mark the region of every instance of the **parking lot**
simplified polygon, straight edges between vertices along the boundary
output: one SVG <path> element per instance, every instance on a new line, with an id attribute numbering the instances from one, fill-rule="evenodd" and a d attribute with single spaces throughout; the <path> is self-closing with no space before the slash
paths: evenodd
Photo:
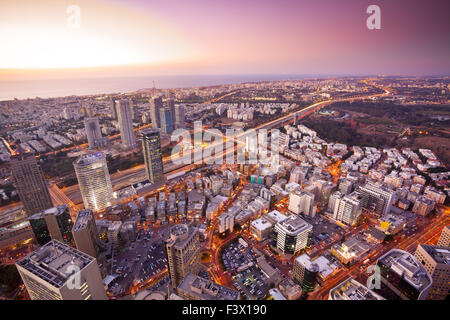
<path id="1" fill-rule="evenodd" d="M 113 261 L 112 274 L 117 276 L 114 282 L 109 289 L 112 295 L 119 295 L 127 294 L 133 285 L 137 285 L 156 275 L 167 267 L 167 262 L 164 241 L 157 237 L 156 231 L 148 231 L 140 234 L 135 242 L 127 244 Z"/>
<path id="2" fill-rule="evenodd" d="M 250 300 L 261 299 L 266 295 L 269 289 L 268 285 L 266 283 L 268 279 L 256 265 L 256 257 L 255 253 L 251 248 L 245 247 L 240 242 L 234 242 L 227 247 L 222 254 L 222 258 L 225 268 L 233 278 L 234 285 L 243 297 Z"/>
<path id="3" fill-rule="evenodd" d="M 233 275 L 237 272 L 241 271 L 247 268 L 252 266 L 256 260 L 255 255 L 252 249 L 248 249 L 238 242 L 236 242 L 229 245 L 224 251 L 222 255 L 222 259 L 226 270 L 230 272 L 231 275 Z"/>
<path id="4" fill-rule="evenodd" d="M 234 285 L 243 297 L 249 300 L 256 300 L 263 299 L 266 295 L 269 289 L 269 287 L 266 282 L 267 282 L 268 278 L 262 273 L 260 269 L 255 266 L 252 266 L 244 271 L 236 274 L 233 280 Z"/>

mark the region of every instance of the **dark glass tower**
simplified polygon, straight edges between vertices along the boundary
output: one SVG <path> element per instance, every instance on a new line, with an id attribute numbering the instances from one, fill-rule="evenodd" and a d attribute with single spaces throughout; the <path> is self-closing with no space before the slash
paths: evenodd
<path id="1" fill-rule="evenodd" d="M 53 207 L 53 205 L 48 188 L 41 169 L 37 163 L 34 153 L 24 151 L 23 149 L 11 156 L 10 163 L 14 183 L 25 210 L 28 216 L 35 214 L 49 208 Z"/>
<path id="2" fill-rule="evenodd" d="M 155 129 L 146 129 L 141 131 L 142 137 L 142 142 L 145 164 L 146 171 L 148 180 L 154 184 L 160 184 L 164 183 L 164 177 L 161 146 L 159 130 Z"/>

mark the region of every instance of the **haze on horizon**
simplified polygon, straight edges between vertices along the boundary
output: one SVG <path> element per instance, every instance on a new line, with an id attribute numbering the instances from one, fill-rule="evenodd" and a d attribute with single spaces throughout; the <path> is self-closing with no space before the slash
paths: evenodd
<path id="1" fill-rule="evenodd" d="M 272 74 L 419 75 L 450 75 L 450 55 L 448 1 L 402 0 L 393 1 L 323 0 L 238 1 L 178 0 L 171 1 L 161 0 L 9 0 L 0 2 L 0 80 L 89 77 L 208 74 Z M 372 3 L 381 7 L 381 30 L 370 30 L 366 28 L 367 8 Z M 81 22 L 79 30 L 67 28 L 68 5 L 77 5 L 81 10 Z"/>

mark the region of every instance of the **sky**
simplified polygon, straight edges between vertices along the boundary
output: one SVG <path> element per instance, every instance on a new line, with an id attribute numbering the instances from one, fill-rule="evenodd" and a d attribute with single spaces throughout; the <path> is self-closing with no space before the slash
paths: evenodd
<path id="1" fill-rule="evenodd" d="M 450 74 L 450 20 L 448 16 L 450 5 L 448 0 L 280 0 L 274 1 L 256 0 L 6 0 L 0 0 L 0 80 L 70 77 L 227 74 L 252 74 L 419 75 Z M 367 6 L 377 4 L 381 10 L 381 30 L 369 30 L 366 25 Z M 67 10 L 72 4 L 80 8 L 79 29 L 67 25 L 74 16 Z"/>

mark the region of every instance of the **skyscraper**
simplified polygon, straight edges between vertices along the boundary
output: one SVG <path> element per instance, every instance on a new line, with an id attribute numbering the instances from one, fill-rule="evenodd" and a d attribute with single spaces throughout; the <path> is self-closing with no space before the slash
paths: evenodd
<path id="1" fill-rule="evenodd" d="M 167 98 L 166 103 L 167 107 L 170 111 L 172 115 L 172 118 L 175 122 L 175 104 L 173 99 L 171 98 Z"/>
<path id="2" fill-rule="evenodd" d="M 110 108 L 111 118 L 116 119 L 117 119 L 117 106 L 114 99 L 112 98 L 111 97 L 109 102 Z"/>
<path id="3" fill-rule="evenodd" d="M 84 123 L 89 146 L 90 149 L 95 149 L 103 145 L 104 141 L 102 137 L 101 131 L 98 118 L 94 117 L 95 118 L 85 118 Z"/>
<path id="4" fill-rule="evenodd" d="M 148 180 L 153 184 L 164 183 L 164 177 L 162 155 L 161 150 L 160 133 L 158 129 L 146 129 L 141 131 L 142 138 L 142 142 L 145 164 L 146 171 Z"/>
<path id="5" fill-rule="evenodd" d="M 175 121 L 175 128 L 178 129 L 182 128 L 181 129 L 185 128 L 185 113 L 184 106 L 180 105 L 176 105 L 175 108 L 175 113 L 174 117 Z"/>
<path id="6" fill-rule="evenodd" d="M 32 300 L 107 300 L 106 294 L 99 269 L 96 259 L 56 240 L 52 240 L 29 255 L 16 263 L 18 271 Z"/>
<path id="7" fill-rule="evenodd" d="M 192 226 L 181 224 L 171 227 L 170 236 L 166 243 L 166 249 L 168 260 L 169 273 L 172 285 L 173 288 L 177 288 L 187 274 L 190 273 L 197 275 L 200 270 L 200 243 L 198 230 Z"/>
<path id="8" fill-rule="evenodd" d="M 160 109 L 160 114 L 161 128 L 162 132 L 166 133 L 167 134 L 171 134 L 174 130 L 174 123 L 171 110 L 169 109 L 171 108 L 162 108 L 164 109 Z"/>
<path id="9" fill-rule="evenodd" d="M 134 135 L 133 126 L 133 116 L 129 100 L 121 99 L 123 100 L 116 101 L 117 107 L 118 119 L 122 144 L 123 149 L 133 149 L 136 145 L 136 140 Z"/>
<path id="10" fill-rule="evenodd" d="M 163 108 L 162 99 L 161 97 L 155 97 L 157 98 L 152 98 L 150 101 L 150 111 L 152 126 L 152 128 L 157 129 L 161 128 L 160 114 L 160 110 Z"/>
<path id="11" fill-rule="evenodd" d="M 96 211 L 104 209 L 112 204 L 112 187 L 105 157 L 103 153 L 98 152 L 83 155 L 80 157 L 73 163 L 78 181 L 85 208 L 85 209 L 89 209 Z"/>
<path id="12" fill-rule="evenodd" d="M 73 223 L 70 216 L 69 210 L 67 205 L 60 205 L 60 206 L 48 209 L 33 215 L 29 218 L 29 221 L 36 239 L 40 246 L 44 245 L 53 239 L 63 242 L 70 243 L 72 240 L 72 236 L 71 231 Z"/>
<path id="13" fill-rule="evenodd" d="M 86 209 L 79 211 L 74 225 L 72 229 L 73 238 L 74 238 L 77 249 L 82 252 L 92 257 L 97 258 L 99 252 L 98 239 L 98 232 L 94 217 L 92 210 Z"/>
<path id="14" fill-rule="evenodd" d="M 42 211 L 49 208 L 53 207 L 53 205 L 48 188 L 41 169 L 38 165 L 34 155 L 34 153 L 19 150 L 19 152 L 11 156 L 10 161 L 10 165 L 12 172 L 13 181 L 26 212 L 28 216 Z"/>

